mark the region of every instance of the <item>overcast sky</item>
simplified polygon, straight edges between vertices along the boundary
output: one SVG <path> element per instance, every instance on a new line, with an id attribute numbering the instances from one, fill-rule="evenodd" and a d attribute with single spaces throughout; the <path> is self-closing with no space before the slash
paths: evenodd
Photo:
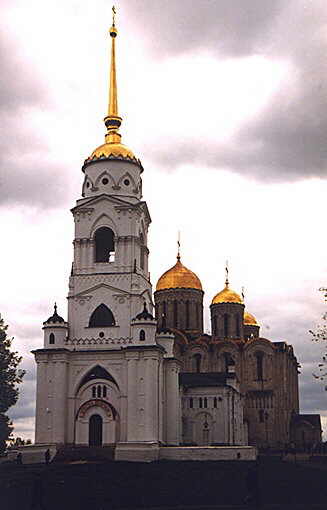
<path id="1" fill-rule="evenodd" d="M 292 343 L 302 368 L 300 378 L 301 412 L 322 414 L 325 430 L 327 426 L 327 413 L 325 385 L 312 377 L 324 347 L 310 341 L 309 330 L 314 328 L 326 308 L 318 288 L 326 284 L 327 252 L 325 229 L 327 107 L 326 102 L 327 4 L 325 0 L 129 0 L 116 1 L 119 34 L 117 44 L 119 100 L 123 140 L 144 163 L 144 198 L 148 203 L 152 219 L 150 238 L 150 267 L 153 286 L 161 274 L 175 263 L 177 231 L 181 230 L 183 263 L 198 275 L 205 291 L 206 330 L 210 330 L 208 308 L 213 296 L 223 287 L 225 259 L 229 260 L 231 287 L 238 292 L 244 285 L 247 309 L 256 316 L 261 325 L 261 335 L 275 341 Z M 27 371 L 18 404 L 11 410 L 16 435 L 34 438 L 35 368 L 31 350 L 43 346 L 42 322 L 52 313 L 54 300 L 65 317 L 69 273 L 72 260 L 73 220 L 70 209 L 81 195 L 83 160 L 103 141 L 108 79 L 108 28 L 111 22 L 111 6 L 107 0 L 28 0 L 2 0 L 0 99 L 2 135 L 0 139 L 1 296 L 0 311 L 15 338 L 14 346 L 23 356 L 23 366 Z"/>

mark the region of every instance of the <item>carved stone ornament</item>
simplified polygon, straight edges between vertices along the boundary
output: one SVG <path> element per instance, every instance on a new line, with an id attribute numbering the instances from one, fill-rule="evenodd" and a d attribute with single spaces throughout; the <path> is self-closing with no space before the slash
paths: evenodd
<path id="1" fill-rule="evenodd" d="M 93 407 L 97 407 L 102 409 L 106 412 L 107 417 L 113 419 L 113 416 L 111 408 L 107 402 L 101 400 L 95 399 L 86 402 L 81 406 L 78 412 L 78 417 L 80 418 L 84 418 L 86 413 L 89 409 Z"/>

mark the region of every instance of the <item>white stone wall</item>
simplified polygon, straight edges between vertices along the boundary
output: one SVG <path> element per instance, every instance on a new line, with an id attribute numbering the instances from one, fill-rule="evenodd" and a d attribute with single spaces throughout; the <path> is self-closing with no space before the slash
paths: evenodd
<path id="1" fill-rule="evenodd" d="M 217 387 L 197 388 L 189 388 L 184 391 L 182 402 L 182 442 L 185 444 L 208 445 L 216 444 L 237 445 L 243 445 L 247 444 L 245 430 L 243 422 L 243 405 L 240 393 L 228 386 Z M 191 400 L 192 399 L 193 407 L 191 407 Z M 217 407 L 215 407 L 215 398 L 216 402 Z"/>

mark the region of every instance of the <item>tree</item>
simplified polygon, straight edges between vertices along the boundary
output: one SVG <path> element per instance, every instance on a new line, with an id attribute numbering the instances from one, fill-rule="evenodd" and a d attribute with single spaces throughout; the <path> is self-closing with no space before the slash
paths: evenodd
<path id="1" fill-rule="evenodd" d="M 3 320 L 0 315 L 0 453 L 4 451 L 6 447 L 6 442 L 12 433 L 13 427 L 7 415 L 5 414 L 7 410 L 17 402 L 19 393 L 18 388 L 18 384 L 22 382 L 25 371 L 17 369 L 22 358 L 15 352 L 11 351 L 12 338 L 7 337 L 7 330 L 8 326 L 4 324 Z"/>
<path id="2" fill-rule="evenodd" d="M 327 311 L 322 315 L 322 319 L 326 323 L 319 324 L 315 331 L 310 330 L 309 332 L 312 336 L 311 340 L 317 342 L 327 342 Z M 312 373 L 313 377 L 317 379 L 324 380 L 327 375 L 327 352 L 322 357 L 321 361 L 318 365 L 318 373 Z M 327 288 L 321 287 L 319 291 L 324 293 L 325 301 L 327 301 Z M 327 390 L 327 386 L 325 389 Z"/>

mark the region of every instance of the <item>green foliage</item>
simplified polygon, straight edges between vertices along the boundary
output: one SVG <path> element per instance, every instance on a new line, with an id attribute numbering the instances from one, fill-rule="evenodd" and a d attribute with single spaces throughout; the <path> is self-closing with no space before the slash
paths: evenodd
<path id="1" fill-rule="evenodd" d="M 6 448 L 6 442 L 10 436 L 13 430 L 13 428 L 11 423 L 7 415 L 0 413 L 0 453 L 4 452 Z"/>
<path id="2" fill-rule="evenodd" d="M 0 452 L 5 449 L 6 441 L 9 437 L 13 428 L 8 417 L 5 414 L 7 410 L 17 402 L 19 393 L 18 388 L 18 384 L 21 383 L 25 372 L 17 368 L 22 359 L 17 352 L 11 351 L 12 338 L 7 337 L 7 330 L 8 326 L 4 324 L 3 320 L 0 315 Z"/>

